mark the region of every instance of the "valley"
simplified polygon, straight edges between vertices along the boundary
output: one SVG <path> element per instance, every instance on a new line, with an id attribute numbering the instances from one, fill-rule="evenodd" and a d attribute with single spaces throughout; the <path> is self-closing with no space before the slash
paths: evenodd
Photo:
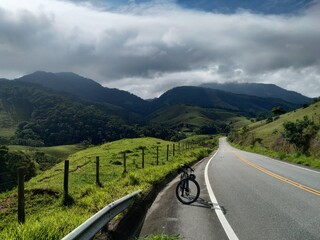
<path id="1" fill-rule="evenodd" d="M 165 180 L 175 176 L 181 163 L 193 163 L 209 155 L 218 145 L 218 138 L 222 135 L 227 135 L 230 142 L 235 146 L 254 152 L 259 152 L 280 159 L 320 169 L 319 149 L 320 109 L 319 99 L 312 99 L 290 92 L 290 97 L 299 96 L 292 102 L 280 98 L 286 90 L 281 90 L 279 96 L 270 98 L 242 94 L 243 85 L 239 85 L 240 93 L 230 92 L 224 90 L 192 86 L 184 86 L 173 88 L 155 99 L 146 101 L 128 92 L 115 89 L 108 89 L 93 81 L 72 73 L 57 73 L 37 72 L 15 80 L 0 80 L 0 149 L 1 167 L 0 178 L 1 182 L 0 205 L 0 239 L 60 239 L 75 227 L 104 206 L 125 195 L 138 189 L 144 190 L 141 199 L 152 189 Z M 20 166 L 25 168 L 26 223 L 19 227 L 16 221 L 16 184 L 17 170 Z M 285 135 L 286 125 L 289 121 L 294 126 L 304 123 L 309 134 L 303 149 L 290 140 L 290 132 Z M 70 191 L 68 197 L 63 194 L 63 178 L 64 162 L 67 158 L 70 162 Z M 96 184 L 96 160 L 98 156 L 100 160 L 100 182 Z M 281 109 L 282 114 L 276 116 L 275 109 Z M 156 158 L 157 147 L 160 152 Z M 124 152 L 126 156 L 126 165 L 124 161 Z"/>

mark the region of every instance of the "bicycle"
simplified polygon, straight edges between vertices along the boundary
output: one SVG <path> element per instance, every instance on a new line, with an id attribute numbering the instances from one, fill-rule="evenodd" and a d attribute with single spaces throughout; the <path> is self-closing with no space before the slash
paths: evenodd
<path id="1" fill-rule="evenodd" d="M 182 164 L 181 166 L 182 172 L 179 183 L 177 184 L 176 191 L 176 196 L 179 201 L 184 204 L 190 204 L 196 201 L 198 198 L 200 194 L 200 187 L 198 183 L 195 179 L 197 177 L 193 174 L 194 170 L 190 166 L 186 164 Z"/>

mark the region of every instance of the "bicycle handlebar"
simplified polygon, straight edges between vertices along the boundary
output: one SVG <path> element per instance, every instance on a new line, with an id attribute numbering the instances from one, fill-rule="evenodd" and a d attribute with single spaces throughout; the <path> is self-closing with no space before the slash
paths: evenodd
<path id="1" fill-rule="evenodd" d="M 191 171 L 195 171 L 194 170 L 190 165 L 186 164 L 181 164 L 181 168 L 185 170 L 190 169 Z"/>

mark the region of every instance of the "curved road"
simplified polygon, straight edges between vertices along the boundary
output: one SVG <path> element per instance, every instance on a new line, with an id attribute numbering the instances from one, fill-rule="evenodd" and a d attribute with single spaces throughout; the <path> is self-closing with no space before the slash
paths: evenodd
<path id="1" fill-rule="evenodd" d="M 175 198 L 174 194 L 175 182 L 171 183 L 158 197 L 149 211 L 141 232 L 141 236 L 152 233 L 180 234 L 185 239 L 238 239 L 242 240 L 285 239 L 305 239 L 312 240 L 320 239 L 320 172 L 311 170 L 279 161 L 260 155 L 238 150 L 232 147 L 222 137 L 219 149 L 212 158 L 204 160 L 195 166 L 197 178 L 201 185 L 201 192 L 199 202 L 189 206 L 180 204 Z M 206 186 L 205 177 L 207 179 L 209 195 Z M 213 197 L 210 189 L 213 189 Z"/>

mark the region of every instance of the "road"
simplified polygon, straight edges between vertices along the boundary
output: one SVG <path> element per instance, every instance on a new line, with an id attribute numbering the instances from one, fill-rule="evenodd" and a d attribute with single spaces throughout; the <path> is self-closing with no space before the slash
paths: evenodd
<path id="1" fill-rule="evenodd" d="M 263 156 L 238 150 L 232 147 L 222 137 L 219 149 L 214 156 L 204 160 L 196 166 L 196 175 L 201 187 L 200 200 L 190 206 L 181 204 L 175 199 L 174 192 L 177 179 L 167 186 L 158 196 L 148 213 L 141 231 L 141 236 L 153 233 L 179 234 L 186 239 L 238 239 L 242 240 L 285 239 L 297 239 L 320 240 L 320 172 L 289 164 Z"/>

